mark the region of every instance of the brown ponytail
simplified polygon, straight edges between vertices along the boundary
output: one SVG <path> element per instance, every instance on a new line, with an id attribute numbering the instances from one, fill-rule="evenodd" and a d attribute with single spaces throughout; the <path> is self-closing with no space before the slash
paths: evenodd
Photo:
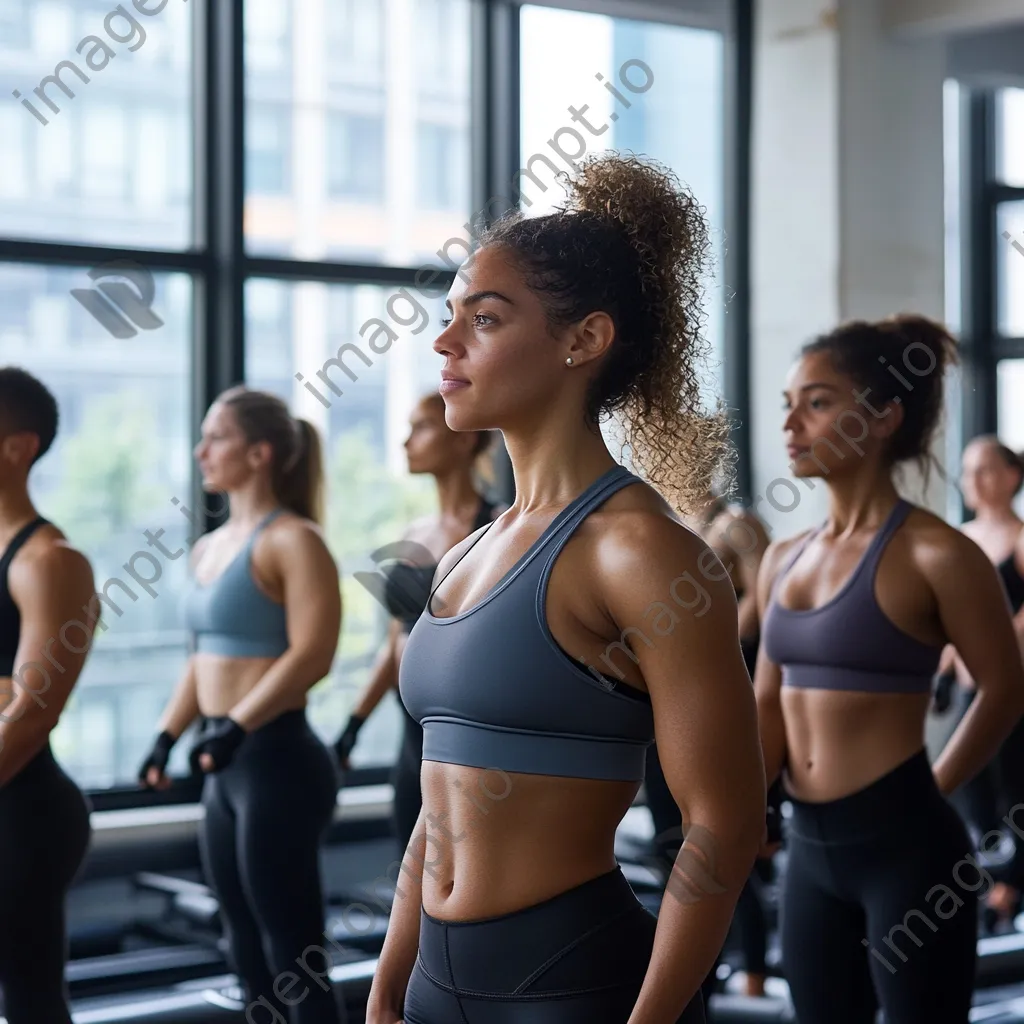
<path id="1" fill-rule="evenodd" d="M 250 444 L 265 442 L 270 444 L 272 452 L 270 471 L 272 491 L 281 505 L 299 516 L 321 523 L 323 518 L 322 498 L 323 486 L 323 468 L 322 447 L 317 430 L 306 420 L 293 418 L 284 402 L 275 395 L 239 386 L 224 392 L 217 401 L 231 409 L 244 436 Z"/>

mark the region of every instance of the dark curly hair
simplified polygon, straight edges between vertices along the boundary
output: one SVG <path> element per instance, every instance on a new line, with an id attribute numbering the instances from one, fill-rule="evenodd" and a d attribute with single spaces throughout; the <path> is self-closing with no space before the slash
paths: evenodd
<path id="1" fill-rule="evenodd" d="M 861 394 L 873 407 L 880 408 L 890 403 L 903 406 L 903 421 L 890 439 L 886 457 L 890 466 L 909 460 L 917 461 L 927 477 L 932 441 L 942 415 L 945 370 L 957 361 L 956 343 L 944 325 L 920 315 L 904 313 L 875 322 L 857 320 L 844 324 L 804 346 L 800 355 L 822 352 L 827 354 L 835 370 L 849 377 L 863 390 Z"/>
<path id="2" fill-rule="evenodd" d="M 6 366 L 0 368 L 0 429 L 12 432 L 25 432 L 37 434 L 39 441 L 39 447 L 32 464 L 41 458 L 51 447 L 58 431 L 59 415 L 57 403 L 49 389 L 38 379 L 19 367 Z"/>
<path id="3" fill-rule="evenodd" d="M 581 159 L 574 177 L 562 176 L 570 196 L 564 206 L 547 215 L 527 218 L 517 213 L 503 217 L 481 235 L 480 245 L 504 249 L 542 303 L 551 329 L 562 329 L 599 310 L 608 313 L 615 326 L 615 338 L 588 391 L 585 414 L 591 424 L 619 410 L 632 461 L 679 511 L 689 511 L 705 497 L 713 476 L 728 460 L 728 419 L 721 410 L 705 414 L 700 388 L 707 350 L 703 335 L 702 286 L 710 249 L 703 208 L 667 167 L 634 155 L 605 152 Z"/>

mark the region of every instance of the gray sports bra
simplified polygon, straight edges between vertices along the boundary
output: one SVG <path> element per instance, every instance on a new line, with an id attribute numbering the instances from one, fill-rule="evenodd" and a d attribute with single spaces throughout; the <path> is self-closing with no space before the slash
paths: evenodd
<path id="1" fill-rule="evenodd" d="M 653 740 L 653 715 L 648 695 L 587 671 L 555 642 L 544 613 L 548 584 L 555 560 L 581 521 L 615 493 L 638 479 L 622 467 L 614 467 L 595 481 L 557 515 L 533 545 L 477 605 L 454 617 L 436 618 L 429 604 L 411 632 L 401 660 L 399 686 L 402 702 L 423 728 L 423 759 L 519 773 L 637 782 L 644 778 L 646 749 Z"/>
<path id="2" fill-rule="evenodd" d="M 875 578 L 886 544 L 915 507 L 900 499 L 871 541 L 861 561 L 836 595 L 821 607 L 807 610 L 793 610 L 780 605 L 776 595 L 778 586 L 819 530 L 812 531 L 798 546 L 776 577 L 762 627 L 762 645 L 769 658 L 782 669 L 782 686 L 877 693 L 929 693 L 943 647 L 925 644 L 901 630 L 883 613 L 875 597 Z"/>
<path id="3" fill-rule="evenodd" d="M 251 574 L 251 555 L 256 540 L 263 528 L 284 510 L 278 509 L 263 518 L 236 556 L 216 579 L 204 586 L 193 579 L 185 595 L 184 614 L 187 629 L 193 633 L 195 652 L 234 657 L 277 657 L 284 653 L 288 646 L 285 607 L 268 598 L 257 586 Z"/>

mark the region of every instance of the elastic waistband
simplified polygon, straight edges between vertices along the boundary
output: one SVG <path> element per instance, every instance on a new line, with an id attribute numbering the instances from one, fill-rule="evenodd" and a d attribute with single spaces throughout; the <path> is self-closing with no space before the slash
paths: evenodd
<path id="1" fill-rule="evenodd" d="M 852 692 L 918 694 L 931 692 L 932 673 L 884 673 L 836 666 L 796 664 L 789 664 L 782 667 L 782 686 Z"/>
<path id="2" fill-rule="evenodd" d="M 620 867 L 538 903 L 503 915 L 466 921 L 446 921 L 433 917 L 421 908 L 422 923 L 431 926 L 458 929 L 468 934 L 472 929 L 481 929 L 485 927 L 492 931 L 504 924 L 514 924 L 517 929 L 521 927 L 534 927 L 540 921 L 553 915 L 562 916 L 575 916 L 575 911 L 588 909 L 599 918 L 606 917 L 608 905 L 623 901 L 629 909 L 640 906 Z"/>
<path id="3" fill-rule="evenodd" d="M 427 718 L 423 720 L 423 759 L 517 773 L 593 779 L 607 781 L 642 781 L 645 773 L 647 742 L 559 733 L 539 733 L 449 719 Z"/>
<path id="4" fill-rule="evenodd" d="M 650 946 L 642 947 L 646 935 L 652 943 L 656 921 L 637 900 L 619 867 L 540 903 L 497 917 L 461 922 L 440 921 L 421 910 L 419 957 L 421 966 L 434 983 L 464 995 L 493 999 L 530 998 L 528 992 L 555 991 L 568 996 L 580 993 L 582 984 L 588 990 L 610 989 L 634 979 L 638 990 L 650 959 Z M 613 967 L 594 965 L 593 957 L 603 958 Z M 569 965 L 572 955 L 586 963 Z M 569 971 L 559 975 L 558 967 Z"/>
<path id="5" fill-rule="evenodd" d="M 915 827 L 921 817 L 945 802 L 936 784 L 926 751 L 922 749 L 882 777 L 859 791 L 836 800 L 818 803 L 802 801 L 789 796 L 793 809 L 792 832 L 801 839 L 822 843 L 843 843 L 862 840 L 910 826 Z"/>

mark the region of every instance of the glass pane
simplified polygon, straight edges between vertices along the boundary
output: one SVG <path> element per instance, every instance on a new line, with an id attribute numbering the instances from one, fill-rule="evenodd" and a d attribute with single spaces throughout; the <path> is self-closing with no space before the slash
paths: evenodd
<path id="1" fill-rule="evenodd" d="M 1024 453 L 1024 359 L 1004 359 L 997 364 L 997 397 L 998 435 L 1003 442 L 1015 451 Z M 1015 503 L 1018 514 L 1024 517 L 1024 490 Z"/>
<path id="2" fill-rule="evenodd" d="M 192 245 L 192 11 L 196 5 L 153 0 L 115 6 L 107 0 L 49 0 L 45 3 L 0 0 L 0 93 L 14 98 L 0 107 L 0 237 L 173 249 Z"/>
<path id="3" fill-rule="evenodd" d="M 409 266 L 438 263 L 437 251 L 451 237 L 460 235 L 470 214 L 470 0 L 412 0 L 402 5 L 379 0 L 338 0 L 311 4 L 306 0 L 247 0 L 245 7 L 245 46 L 247 80 L 246 235 L 250 251 L 308 259 L 332 259 Z"/>
<path id="4" fill-rule="evenodd" d="M 58 758 L 80 785 L 92 788 L 134 784 L 138 766 L 185 659 L 186 639 L 179 615 L 179 601 L 185 579 L 190 526 L 183 514 L 190 487 L 190 330 L 193 302 L 192 280 L 185 274 L 148 274 L 142 267 L 90 277 L 85 268 L 46 268 L 0 264 L 0 364 L 21 366 L 43 381 L 59 402 L 60 424 L 56 443 L 30 476 L 32 496 L 42 514 L 53 520 L 90 559 L 98 592 L 110 595 L 93 648 L 52 741 Z M 153 289 L 152 303 L 137 301 L 150 281 Z"/>
<path id="5" fill-rule="evenodd" d="M 997 92 L 997 126 L 996 137 L 997 159 L 997 177 L 1005 183 L 1015 186 L 1024 186 L 1024 88 L 1005 88 Z"/>
<path id="6" fill-rule="evenodd" d="M 310 720 L 325 739 L 333 740 L 343 725 L 382 642 L 388 623 L 387 614 L 353 573 L 377 570 L 371 552 L 401 538 L 410 521 L 435 509 L 435 491 L 431 479 L 408 476 L 403 448 L 409 415 L 419 396 L 438 387 L 443 359 L 432 350 L 444 298 L 425 296 L 419 290 L 251 279 L 246 286 L 247 384 L 276 393 L 288 402 L 294 414 L 315 423 L 324 441 L 327 484 L 327 541 L 342 570 L 344 618 L 340 649 L 329 679 L 314 690 L 310 702 Z M 393 763 L 400 721 L 392 695 L 362 730 L 353 761 L 356 765 Z"/>
<path id="7" fill-rule="evenodd" d="M 998 289 L 997 300 L 997 330 L 1005 336 L 1024 337 L 1024 202 L 1001 204 L 998 210 L 997 221 L 998 241 L 997 274 Z"/>
<path id="8" fill-rule="evenodd" d="M 706 209 L 714 247 L 712 275 L 707 282 L 708 336 L 720 375 L 725 312 L 721 265 L 723 249 L 723 40 L 720 33 L 528 5 L 521 12 L 521 162 L 526 173 L 520 180 L 523 206 L 530 216 L 546 212 L 563 201 L 565 193 L 553 176 L 571 168 L 573 159 L 606 149 L 629 150 L 656 159 L 672 169 Z M 709 381 L 708 397 L 721 393 L 718 381 Z"/>

